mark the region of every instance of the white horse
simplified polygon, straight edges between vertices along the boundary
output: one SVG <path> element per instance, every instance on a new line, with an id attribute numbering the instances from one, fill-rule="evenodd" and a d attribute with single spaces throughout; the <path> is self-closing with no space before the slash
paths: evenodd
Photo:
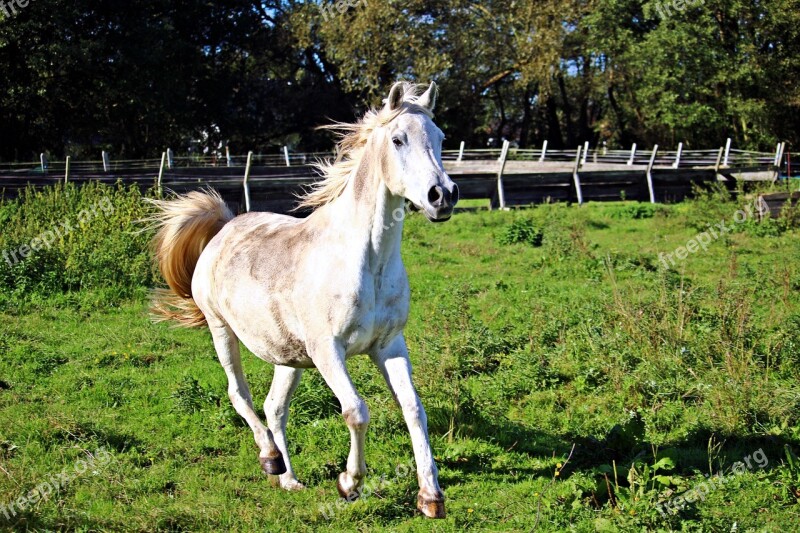
<path id="1" fill-rule="evenodd" d="M 345 365 L 348 355 L 368 354 L 381 371 L 404 416 L 410 432 L 420 488 L 417 506 L 426 517 L 445 517 L 444 499 L 428 435 L 426 414 L 413 385 L 407 348 L 403 333 L 409 310 L 409 285 L 400 253 L 405 201 L 409 201 L 431 221 L 448 221 L 458 200 L 458 189 L 443 169 L 441 158 L 442 131 L 431 120 L 437 91 L 434 83 L 419 97 L 416 85 L 395 83 L 382 109 L 368 112 L 358 123 L 329 126 L 341 133 L 336 161 L 319 166 L 324 176 L 302 200 L 302 205 L 316 208 L 305 220 L 271 213 L 247 213 L 234 218 L 218 194 L 193 192 L 169 201 L 154 201 L 159 209 L 154 245 L 159 267 L 170 288 L 159 293 L 153 310 L 186 326 L 208 326 L 229 383 L 228 392 L 233 406 L 251 427 L 260 450 L 260 462 L 265 473 L 280 476 L 280 485 L 287 490 L 304 488 L 292 470 L 286 442 L 286 426 L 290 399 L 305 368 L 317 368 L 340 402 L 345 422 L 352 436 L 346 471 L 339 475 L 337 486 L 341 497 L 357 497 L 365 477 L 364 443 L 369 419 L 368 407 L 355 389 Z M 255 411 L 240 362 L 239 339 L 258 357 L 275 365 L 274 379 L 264 405 L 268 427 L 264 426 Z"/>

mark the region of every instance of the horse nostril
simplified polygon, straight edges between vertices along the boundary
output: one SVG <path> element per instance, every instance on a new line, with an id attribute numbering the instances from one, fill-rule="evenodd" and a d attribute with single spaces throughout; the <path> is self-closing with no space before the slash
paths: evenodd
<path id="1" fill-rule="evenodd" d="M 428 193 L 428 200 L 432 206 L 437 207 L 441 204 L 443 197 L 443 189 L 439 186 L 433 186 Z"/>
<path id="2" fill-rule="evenodd" d="M 451 201 L 454 206 L 459 200 L 459 189 L 457 185 L 453 183 L 453 187 L 451 193 Z"/>

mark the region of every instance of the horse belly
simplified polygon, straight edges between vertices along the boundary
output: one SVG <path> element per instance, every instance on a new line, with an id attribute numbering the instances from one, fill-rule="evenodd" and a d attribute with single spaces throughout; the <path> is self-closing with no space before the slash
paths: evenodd
<path id="1" fill-rule="evenodd" d="M 249 306 L 243 306 L 237 309 L 235 313 L 228 311 L 229 322 L 237 336 L 252 353 L 261 359 L 274 364 L 299 368 L 308 368 L 315 367 L 307 352 L 306 344 L 302 338 L 295 333 L 296 329 L 292 327 L 292 320 L 286 303 L 266 297 L 261 299 L 255 297 L 255 301 L 265 301 L 265 305 Z"/>
<path id="2" fill-rule="evenodd" d="M 298 339 L 292 338 L 279 343 L 262 342 L 260 346 L 256 346 L 254 350 L 250 349 L 256 356 L 263 360 L 273 364 L 298 368 L 312 368 L 315 366 L 308 354 L 304 343 Z"/>

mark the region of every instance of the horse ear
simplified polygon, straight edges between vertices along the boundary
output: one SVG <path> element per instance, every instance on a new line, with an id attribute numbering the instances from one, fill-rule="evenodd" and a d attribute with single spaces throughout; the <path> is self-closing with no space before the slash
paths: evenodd
<path id="1" fill-rule="evenodd" d="M 417 104 L 426 108 L 432 112 L 435 105 L 438 89 L 437 85 L 432 81 L 428 89 L 418 98 L 416 102 Z"/>
<path id="2" fill-rule="evenodd" d="M 405 93 L 404 88 L 403 82 L 398 82 L 393 85 L 391 89 L 388 97 L 386 101 L 386 105 L 389 110 L 394 111 L 400 108 L 403 102 Z"/>

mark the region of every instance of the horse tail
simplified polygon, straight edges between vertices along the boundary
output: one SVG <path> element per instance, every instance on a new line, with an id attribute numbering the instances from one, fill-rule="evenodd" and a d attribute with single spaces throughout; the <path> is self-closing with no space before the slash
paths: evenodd
<path id="1" fill-rule="evenodd" d="M 185 327 L 200 327 L 206 324 L 205 317 L 194 301 L 191 291 L 192 279 L 198 259 L 208 243 L 233 216 L 220 195 L 215 190 L 193 191 L 170 200 L 149 200 L 157 209 L 157 213 L 148 219 L 157 231 L 151 242 L 158 268 L 170 289 L 156 289 L 150 310 L 157 321 L 172 320 Z"/>

